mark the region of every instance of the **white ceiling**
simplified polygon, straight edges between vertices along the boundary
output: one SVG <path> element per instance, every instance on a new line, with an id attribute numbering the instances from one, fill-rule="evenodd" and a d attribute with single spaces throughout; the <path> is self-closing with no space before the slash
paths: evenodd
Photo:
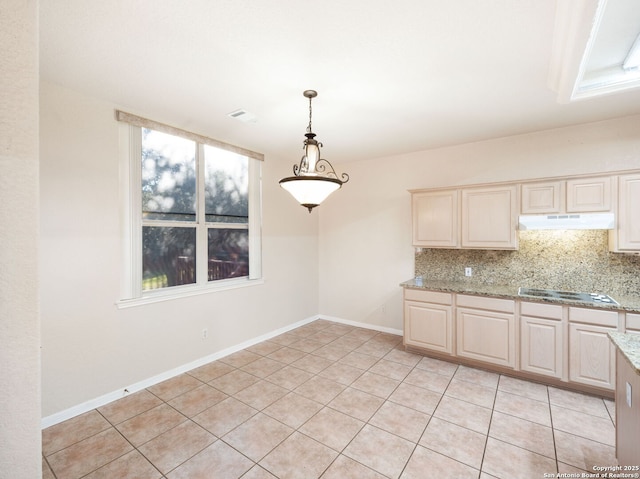
<path id="1" fill-rule="evenodd" d="M 558 93 L 547 86 L 553 50 L 558 48 L 559 30 L 570 31 L 556 23 L 556 5 L 570 0 L 322 0 L 40 0 L 41 78 L 112 102 L 131 112 L 264 153 L 298 162 L 308 118 L 308 104 L 302 90 L 315 89 L 319 94 L 313 103 L 313 130 L 324 144 L 323 156 L 335 163 L 385 156 L 640 113 L 640 88 L 568 103 L 558 102 Z M 255 123 L 243 123 L 226 115 L 242 108 L 258 116 Z M 603 0 L 571 0 L 569 13 L 588 4 L 603 4 Z M 606 51 L 597 47 L 597 64 L 606 64 Z M 640 32 L 640 17 L 630 19 L 632 31 Z M 594 18 L 583 12 L 581 21 L 589 26 Z M 573 51 L 572 59 L 581 58 L 585 50 Z"/>

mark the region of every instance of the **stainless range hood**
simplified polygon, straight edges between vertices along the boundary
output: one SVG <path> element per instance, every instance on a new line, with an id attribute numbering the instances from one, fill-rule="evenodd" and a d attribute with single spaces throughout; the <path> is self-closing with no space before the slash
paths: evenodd
<path id="1" fill-rule="evenodd" d="M 615 218 L 613 213 L 590 213 L 586 214 L 565 214 L 543 215 L 521 215 L 519 218 L 519 230 L 535 230 L 590 229 L 613 229 L 615 226 Z"/>

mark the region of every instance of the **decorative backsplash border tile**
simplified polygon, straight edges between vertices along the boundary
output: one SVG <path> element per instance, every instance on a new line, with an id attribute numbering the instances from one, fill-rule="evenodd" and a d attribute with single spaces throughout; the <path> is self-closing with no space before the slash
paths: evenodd
<path id="1" fill-rule="evenodd" d="M 604 230 L 561 230 L 519 231 L 519 251 L 484 250 L 424 249 L 415 255 L 415 273 L 429 279 L 476 282 L 488 284 L 500 284 L 536 288 L 605 293 L 614 296 L 640 295 L 640 256 L 608 252 L 608 232 Z M 464 277 L 464 267 L 471 267 L 474 273 L 471 277 Z"/>

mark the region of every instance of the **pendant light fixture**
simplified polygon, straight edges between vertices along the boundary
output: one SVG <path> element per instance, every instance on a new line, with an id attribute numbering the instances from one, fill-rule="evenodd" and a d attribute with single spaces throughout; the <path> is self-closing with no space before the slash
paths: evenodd
<path id="1" fill-rule="evenodd" d="M 293 166 L 294 176 L 284 178 L 279 182 L 280 186 L 289 192 L 302 206 L 307 208 L 310 212 L 330 195 L 348 181 L 350 176 L 343 172 L 340 179 L 329 161 L 320 158 L 320 149 L 323 145 L 315 139 L 315 135 L 312 131 L 312 99 L 317 96 L 317 92 L 313 90 L 307 90 L 302 93 L 309 101 L 309 122 L 303 146 L 304 154 L 299 164 Z"/>

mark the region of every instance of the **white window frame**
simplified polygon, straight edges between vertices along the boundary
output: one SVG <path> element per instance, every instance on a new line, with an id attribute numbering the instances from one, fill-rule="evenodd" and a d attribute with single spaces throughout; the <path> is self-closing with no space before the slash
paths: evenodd
<path id="1" fill-rule="evenodd" d="M 118 307 L 122 308 L 249 286 L 253 286 L 264 283 L 262 276 L 262 207 L 261 174 L 262 155 L 216 141 L 121 112 L 115 112 L 119 122 L 120 183 L 121 187 L 122 272 L 120 298 L 116 303 Z M 208 281 L 207 267 L 207 254 L 196 255 L 196 283 L 142 291 L 142 226 L 177 226 L 173 223 L 165 225 L 158 221 L 147 223 L 142 220 L 142 190 L 141 185 L 142 161 L 142 136 L 141 131 L 143 127 L 163 131 L 196 141 L 198 157 L 204 159 L 204 143 L 248 155 L 249 192 L 249 218 L 248 222 L 249 238 L 249 276 L 245 277 Z M 214 223 L 205 223 L 204 194 L 204 168 L 198 167 L 201 163 L 197 160 L 196 164 L 198 180 L 198 200 L 196 228 L 196 251 L 207 251 L 207 231 Z M 218 225 L 229 228 L 238 227 L 233 224 Z M 198 229 L 197 224 L 204 225 Z M 192 223 L 187 227 L 195 227 Z"/>

